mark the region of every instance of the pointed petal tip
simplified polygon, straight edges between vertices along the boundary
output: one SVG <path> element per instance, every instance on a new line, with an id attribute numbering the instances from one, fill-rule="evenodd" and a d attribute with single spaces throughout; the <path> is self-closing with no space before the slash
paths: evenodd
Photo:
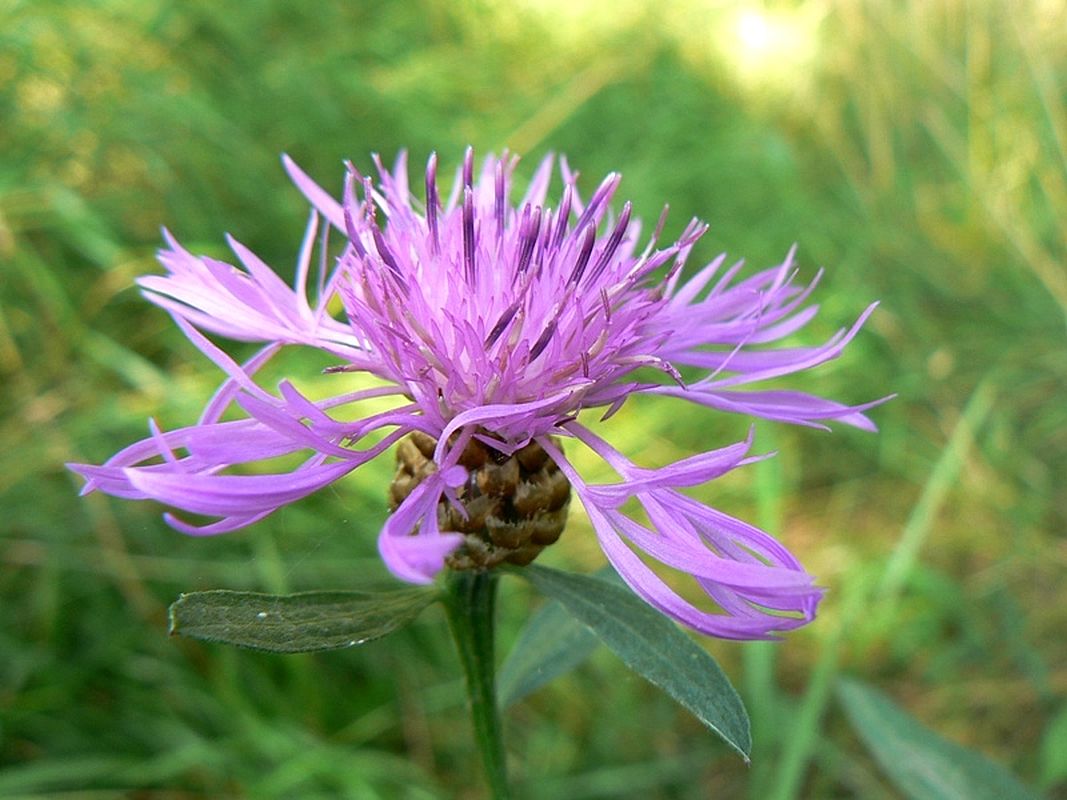
<path id="1" fill-rule="evenodd" d="M 171 512 L 164 512 L 163 518 L 167 525 L 178 532 L 188 536 L 200 538 L 214 536 L 235 531 L 245 527 L 268 516 L 270 512 L 262 513 L 251 516 L 239 517 L 224 517 L 216 521 L 202 525 L 195 525 L 185 521 Z"/>
<path id="2" fill-rule="evenodd" d="M 399 579 L 409 583 L 424 585 L 432 583 L 438 573 L 445 568 L 445 558 L 463 543 L 464 535 L 456 533 L 448 533 L 431 536 L 422 535 L 396 536 L 388 533 L 384 527 L 378 541 L 379 551 L 384 563 L 391 573 Z"/>
<path id="3" fill-rule="evenodd" d="M 97 490 L 97 484 L 91 475 L 92 465 L 88 465 L 75 462 L 65 462 L 64 467 L 75 474 L 82 478 L 85 482 L 78 492 L 78 497 L 83 497 Z"/>
<path id="4" fill-rule="evenodd" d="M 294 183 L 299 183 L 300 179 L 308 179 L 307 175 L 299 166 L 293 158 L 287 153 L 282 153 L 280 159 L 283 169 Z"/>

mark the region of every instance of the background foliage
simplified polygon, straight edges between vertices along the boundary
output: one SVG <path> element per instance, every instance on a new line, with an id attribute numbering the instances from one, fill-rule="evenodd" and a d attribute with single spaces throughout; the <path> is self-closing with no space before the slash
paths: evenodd
<path id="1" fill-rule="evenodd" d="M 202 542 L 174 534 L 151 505 L 78 497 L 63 461 L 98 461 L 144 433 L 148 415 L 171 427 L 190 422 L 220 376 L 132 286 L 133 277 L 152 270 L 163 223 L 191 249 L 221 255 L 227 230 L 284 272 L 293 264 L 307 209 L 277 164 L 286 151 L 327 186 L 339 186 L 343 157 L 369 169 L 369 153 L 409 148 L 416 164 L 434 148 L 453 167 L 468 142 L 483 152 L 509 147 L 531 159 L 563 151 L 591 184 L 613 168 L 646 220 L 671 202 L 670 234 L 695 214 L 713 224 L 694 261 L 728 250 L 758 268 L 778 261 L 794 241 L 806 272 L 826 266 L 818 335 L 848 323 L 871 298 L 883 306 L 843 359 L 808 379 L 804 388 L 856 403 L 896 390 L 901 397 L 877 412 L 881 435 L 759 427 L 760 447 L 782 449 L 779 458 L 700 490 L 707 500 L 775 530 L 831 590 L 818 623 L 775 646 L 703 642 L 740 686 L 754 720 L 756 749 L 751 770 L 687 715 L 605 653 L 509 710 L 506 733 L 521 797 L 896 797 L 834 703 L 831 688 L 842 673 L 876 684 L 931 728 L 1000 762 L 1054 797 L 1067 797 L 1067 597 L 1064 590 L 1067 456 L 1067 238 L 1067 7 L 1057 2 L 799 0 L 784 3 L 618 0 L 611 8 L 579 0 L 317 4 L 139 0 L 14 2 L 0 6 L 0 796 L 22 797 L 479 797 L 458 669 L 438 608 L 386 642 L 319 656 L 276 657 L 166 638 L 165 609 L 179 591 L 222 587 L 276 592 L 389 584 L 373 548 L 392 466 L 386 460 L 242 533 Z M 630 454 L 654 464 L 689 453 L 692 441 L 733 442 L 745 424 L 648 400 L 633 403 L 610 424 Z M 583 517 L 579 514 L 545 563 L 589 572 L 603 563 Z M 500 606 L 505 646 L 538 601 L 523 584 L 508 580 Z"/>

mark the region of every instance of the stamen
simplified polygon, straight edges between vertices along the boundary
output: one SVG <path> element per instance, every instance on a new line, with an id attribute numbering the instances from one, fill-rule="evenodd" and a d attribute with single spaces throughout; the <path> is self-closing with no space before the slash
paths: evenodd
<path id="1" fill-rule="evenodd" d="M 465 152 L 462 171 L 463 179 L 463 185 L 468 188 L 473 188 L 473 147 L 469 145 Z"/>
<path id="2" fill-rule="evenodd" d="M 669 204 L 665 204 L 658 219 L 657 223 L 652 236 L 652 241 L 657 242 L 662 234 L 669 212 Z"/>
<path id="3" fill-rule="evenodd" d="M 532 209 L 528 205 L 524 207 L 522 221 L 520 225 L 520 237 L 521 245 L 519 257 L 516 267 L 516 274 L 522 274 L 527 268 L 531 259 L 541 226 L 541 216 L 542 212 L 540 207 Z"/>
<path id="4" fill-rule="evenodd" d="M 556 227 L 552 243 L 552 249 L 556 251 L 560 247 L 567 230 L 567 226 L 569 219 L 572 201 L 573 187 L 568 183 L 564 188 L 559 209 L 556 218 Z"/>
<path id="5" fill-rule="evenodd" d="M 474 205 L 473 190 L 469 185 L 464 188 L 463 223 L 464 266 L 467 280 L 470 285 L 474 284 L 476 272 L 475 263 L 475 244 L 474 235 L 475 231 L 474 216 Z"/>
<path id="6" fill-rule="evenodd" d="M 573 231 L 576 233 L 595 220 L 618 187 L 621 177 L 618 173 L 611 173 L 602 182 L 595 192 L 589 203 L 580 217 Z"/>
<path id="7" fill-rule="evenodd" d="M 349 170 L 346 175 L 343 196 L 343 212 L 346 231 L 350 243 L 360 258 L 367 258 L 367 252 L 361 241 L 361 234 L 355 224 L 355 220 L 352 213 L 353 208 L 358 209 L 360 205 L 355 194 L 354 185 L 356 174 L 354 167 L 349 163 Z"/>
<path id="8" fill-rule="evenodd" d="M 503 235 L 505 220 L 505 206 L 506 186 L 503 159 L 496 164 L 495 185 L 496 195 L 495 216 L 497 237 L 498 241 L 502 239 Z"/>
<path id="9" fill-rule="evenodd" d="M 618 221 L 610 237 L 606 246 L 589 276 L 589 281 L 595 281 L 607 265 L 622 241 L 630 221 L 632 205 L 628 200 L 623 208 Z"/>
<path id="10" fill-rule="evenodd" d="M 569 280 L 569 284 L 576 285 L 580 280 L 589 261 L 595 240 L 596 228 L 588 228 L 584 236 L 580 252 L 573 271 Z"/>
<path id="11" fill-rule="evenodd" d="M 510 323 L 521 306 L 521 300 L 512 304 L 501 316 L 490 332 L 485 341 L 485 347 L 490 348 L 499 338 Z"/>
<path id="12" fill-rule="evenodd" d="M 553 317 L 531 349 L 529 359 L 531 363 L 545 350 L 555 332 L 557 325 L 557 321 Z"/>
<path id="13" fill-rule="evenodd" d="M 426 217 L 430 234 L 431 249 L 434 254 L 438 254 L 440 247 L 438 225 L 439 200 L 436 182 L 437 162 L 437 153 L 432 151 L 428 161 L 425 180 L 426 210 Z"/>
<path id="14" fill-rule="evenodd" d="M 394 274 L 398 278 L 402 277 L 401 269 L 387 243 L 385 242 L 384 237 L 379 228 L 376 225 L 371 228 L 377 251 L 386 265 Z"/>

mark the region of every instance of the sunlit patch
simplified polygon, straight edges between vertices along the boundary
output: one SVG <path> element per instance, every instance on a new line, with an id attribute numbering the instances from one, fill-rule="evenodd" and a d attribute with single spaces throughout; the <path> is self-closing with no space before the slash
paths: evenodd
<path id="1" fill-rule="evenodd" d="M 731 67 L 739 82 L 748 88 L 782 92 L 796 89 L 805 82 L 814 65 L 818 47 L 817 30 L 820 17 L 809 3 L 791 11 L 772 11 L 746 6 L 738 8 L 727 28 L 730 32 L 729 38 L 718 41 L 721 56 L 725 64 Z"/>

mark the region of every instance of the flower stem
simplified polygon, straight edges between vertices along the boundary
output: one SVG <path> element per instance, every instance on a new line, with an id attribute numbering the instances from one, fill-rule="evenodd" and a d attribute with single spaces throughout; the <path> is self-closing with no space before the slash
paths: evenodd
<path id="1" fill-rule="evenodd" d="M 505 757 L 495 691 L 494 644 L 494 615 L 497 575 L 492 572 L 470 571 L 454 571 L 449 576 L 444 600 L 449 623 L 465 674 L 476 742 L 481 755 L 494 800 L 506 800 L 509 796 Z"/>

